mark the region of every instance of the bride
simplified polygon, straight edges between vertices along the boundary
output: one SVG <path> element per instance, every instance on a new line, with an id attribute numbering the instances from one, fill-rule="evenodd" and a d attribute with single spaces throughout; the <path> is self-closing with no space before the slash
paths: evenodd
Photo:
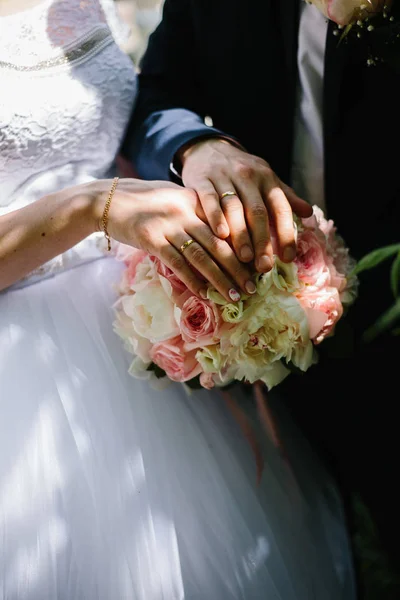
<path id="1" fill-rule="evenodd" d="M 217 391 L 188 394 L 176 383 L 161 392 L 127 374 L 130 359 L 112 329 L 114 290 L 123 266 L 107 254 L 104 231 L 114 239 L 151 251 L 173 267 L 194 293 L 201 293 L 202 284 L 178 251 L 187 238 L 194 238 L 202 261 L 193 265 L 227 297 L 248 286 L 251 277 L 226 244 L 214 261 L 201 248 L 212 252 L 214 236 L 198 215 L 195 194 L 171 183 L 121 179 L 114 193 L 107 219 L 105 209 L 116 171 L 115 162 L 135 98 L 137 83 L 133 66 L 118 46 L 124 35 L 111 0 L 0 0 L 0 295 L 0 597 L 9 600 L 240 600 L 345 600 L 355 598 L 351 557 L 341 502 L 334 484 L 279 405 L 275 408 L 290 467 L 265 434 L 263 443 L 266 462 L 261 485 L 257 487 L 253 456 Z M 253 418 L 250 402 L 235 390 L 235 396 Z"/>

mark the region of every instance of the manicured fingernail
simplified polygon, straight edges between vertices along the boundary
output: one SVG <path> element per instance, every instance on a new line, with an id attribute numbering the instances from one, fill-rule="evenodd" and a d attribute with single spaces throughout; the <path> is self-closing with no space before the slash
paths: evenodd
<path id="1" fill-rule="evenodd" d="M 203 289 L 201 289 L 199 293 L 200 297 L 205 300 L 205 298 L 206 300 L 208 296 L 207 294 L 207 290 Z"/>
<path id="2" fill-rule="evenodd" d="M 237 302 L 240 300 L 240 295 L 238 291 L 236 289 L 232 288 L 231 288 L 228 293 L 232 301 Z"/>
<path id="3" fill-rule="evenodd" d="M 293 261 L 296 255 L 296 252 L 294 248 L 292 247 L 286 247 L 283 254 L 285 262 L 286 261 L 289 262 Z"/>
<path id="4" fill-rule="evenodd" d="M 262 255 L 258 261 L 258 269 L 261 271 L 267 271 L 271 270 L 272 266 L 272 262 L 269 256 L 265 255 Z"/>
<path id="5" fill-rule="evenodd" d="M 240 255 L 243 261 L 248 261 L 252 259 L 253 255 L 252 249 L 247 245 L 245 245 L 241 248 Z"/>
<path id="6" fill-rule="evenodd" d="M 250 280 L 246 282 L 245 286 L 246 292 L 250 294 L 254 294 L 256 292 L 256 288 L 255 284 L 251 281 Z"/>
<path id="7" fill-rule="evenodd" d="M 227 229 L 224 225 L 218 225 L 217 228 L 217 232 L 218 236 L 225 238 L 226 237 L 229 235 L 229 231 Z"/>

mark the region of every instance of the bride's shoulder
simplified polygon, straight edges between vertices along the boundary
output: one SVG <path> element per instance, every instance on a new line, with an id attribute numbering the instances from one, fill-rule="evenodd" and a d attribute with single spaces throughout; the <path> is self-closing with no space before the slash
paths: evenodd
<path id="1" fill-rule="evenodd" d="M 123 45 L 126 40 L 129 36 L 130 28 L 120 17 L 114 0 L 52 0 L 48 15 L 48 25 L 51 29 L 54 24 L 59 36 L 67 38 L 67 36 L 80 37 L 89 33 L 89 31 L 102 25 L 107 25 L 118 45 Z M 68 39 L 60 39 L 59 42 L 68 43 Z"/>
<path id="2" fill-rule="evenodd" d="M 0 16 L 0 60 L 7 60 L 4 56 L 11 58 L 13 63 L 36 64 L 42 61 L 49 60 L 91 35 L 93 31 L 103 28 L 110 31 L 117 45 L 123 47 L 130 34 L 130 28 L 119 16 L 114 0 L 42 0 L 33 2 L 22 2 L 9 14 Z"/>

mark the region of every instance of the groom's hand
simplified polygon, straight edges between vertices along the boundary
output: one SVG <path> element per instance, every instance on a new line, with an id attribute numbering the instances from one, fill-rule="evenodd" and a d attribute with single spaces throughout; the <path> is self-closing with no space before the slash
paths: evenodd
<path id="1" fill-rule="evenodd" d="M 182 179 L 185 186 L 194 189 L 197 193 L 210 226 L 216 235 L 224 239 L 230 235 L 235 252 L 241 261 L 248 262 L 254 259 L 256 268 L 260 272 L 269 271 L 273 264 L 273 251 L 270 234 L 270 223 L 276 232 L 279 257 L 286 263 L 294 259 L 296 251 L 295 233 L 293 223 L 292 211 L 300 217 L 309 217 L 312 213 L 312 207 L 297 196 L 293 190 L 279 179 L 267 162 L 256 156 L 251 155 L 224 139 L 212 138 L 195 142 L 181 150 L 178 157 L 182 166 Z"/>

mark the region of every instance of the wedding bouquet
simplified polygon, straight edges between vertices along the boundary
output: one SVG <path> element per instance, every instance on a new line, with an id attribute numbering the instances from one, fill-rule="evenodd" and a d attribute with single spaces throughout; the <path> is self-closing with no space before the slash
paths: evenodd
<path id="1" fill-rule="evenodd" d="M 135 357 L 129 370 L 133 376 L 145 378 L 164 378 L 210 389 L 215 386 L 223 387 L 234 381 L 245 381 L 251 383 L 261 380 L 270 389 L 287 377 L 292 370 L 307 371 L 317 360 L 316 346 L 328 336 L 333 335 L 335 326 L 346 308 L 354 301 L 357 291 L 357 277 L 349 277 L 354 264 L 343 241 L 337 234 L 333 221 L 326 220 L 321 210 L 314 205 L 312 217 L 304 219 L 295 218 L 297 234 L 297 254 L 293 263 L 285 264 L 275 255 L 274 267 L 267 273 L 254 275 L 257 291 L 253 296 L 243 294 L 237 303 L 227 301 L 210 285 L 204 300 L 192 294 L 173 272 L 155 257 L 128 246 L 120 245 L 116 257 L 125 262 L 126 268 L 118 288 L 120 296 L 115 305 L 115 331 L 124 341 L 126 347 Z"/>

